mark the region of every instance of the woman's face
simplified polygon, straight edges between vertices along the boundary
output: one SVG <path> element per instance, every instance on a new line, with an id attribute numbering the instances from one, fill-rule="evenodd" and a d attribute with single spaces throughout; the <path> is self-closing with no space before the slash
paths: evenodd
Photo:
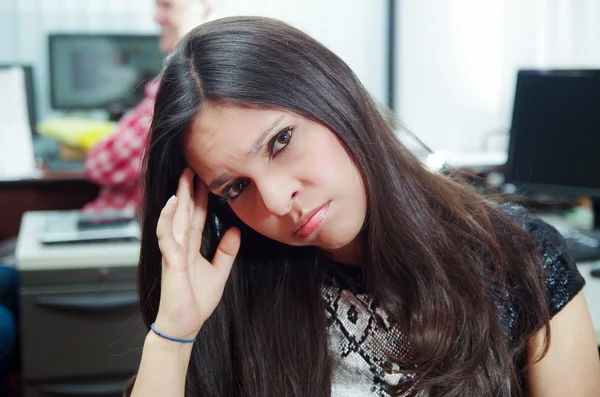
<path id="1" fill-rule="evenodd" d="M 184 141 L 185 156 L 189 165 L 212 192 L 226 201 L 241 220 L 257 232 L 267 237 L 292 246 L 316 246 L 331 254 L 333 258 L 348 263 L 358 263 L 360 252 L 359 234 L 367 213 L 366 194 L 362 178 L 356 166 L 334 133 L 322 125 L 287 111 L 207 104 L 193 121 Z"/>

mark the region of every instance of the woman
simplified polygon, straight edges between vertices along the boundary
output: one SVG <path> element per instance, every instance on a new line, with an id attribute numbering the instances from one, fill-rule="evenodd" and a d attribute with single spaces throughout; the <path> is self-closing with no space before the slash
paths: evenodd
<path id="1" fill-rule="evenodd" d="M 582 293 L 583 281 L 555 230 L 515 206 L 493 206 L 464 186 L 427 171 L 396 139 L 394 132 L 346 64 L 319 43 L 286 24 L 265 18 L 227 18 L 202 25 L 185 37 L 166 64 L 157 98 L 146 162 L 144 223 L 139 275 L 141 304 L 149 331 L 132 396 L 389 396 L 393 395 L 458 396 L 590 396 L 600 389 L 600 368 L 590 316 Z"/>

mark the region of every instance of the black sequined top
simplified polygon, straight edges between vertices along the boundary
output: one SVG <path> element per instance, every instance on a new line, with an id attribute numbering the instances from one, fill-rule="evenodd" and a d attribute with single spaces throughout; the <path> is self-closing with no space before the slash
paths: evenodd
<path id="1" fill-rule="evenodd" d="M 323 286 L 322 293 L 326 303 L 330 350 L 335 360 L 332 383 L 332 397 L 389 397 L 385 390 L 387 384 L 397 384 L 405 379 L 398 366 L 389 362 L 386 358 L 391 351 L 396 358 L 406 356 L 409 351 L 408 341 L 398 326 L 389 320 L 385 313 L 362 287 L 362 274 L 360 268 L 339 265 L 335 265 L 332 278 Z M 548 292 L 550 316 L 554 316 L 582 289 L 585 283 L 567 249 L 563 238 L 554 228 L 517 205 L 505 205 L 499 207 L 519 225 L 529 232 L 538 246 L 546 272 L 545 283 Z M 509 294 L 508 304 L 498 305 L 501 321 L 504 325 L 510 342 L 516 340 L 520 331 L 517 322 L 518 305 L 515 298 Z"/>

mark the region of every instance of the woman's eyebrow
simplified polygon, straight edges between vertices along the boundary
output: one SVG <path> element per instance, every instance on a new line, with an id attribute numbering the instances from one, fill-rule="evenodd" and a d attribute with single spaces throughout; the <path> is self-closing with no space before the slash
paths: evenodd
<path id="1" fill-rule="evenodd" d="M 215 190 L 226 183 L 229 180 L 233 178 L 232 174 L 228 172 L 225 172 L 221 174 L 211 182 L 208 185 L 208 189 L 211 191 Z"/>
<path id="2" fill-rule="evenodd" d="M 251 148 L 247 154 L 249 157 L 258 154 L 263 146 L 264 142 L 270 134 L 273 129 L 278 125 L 285 116 L 283 114 L 272 123 L 272 124 L 259 134 L 258 138 L 253 143 Z"/>
<path id="3" fill-rule="evenodd" d="M 250 156 L 254 156 L 259 153 L 265 141 L 275 127 L 284 119 L 285 115 L 283 115 L 278 118 L 269 126 L 259 134 L 258 138 L 254 141 L 247 155 Z M 234 176 L 228 172 L 224 172 L 207 185 L 210 191 L 215 190 L 224 184 Z"/>

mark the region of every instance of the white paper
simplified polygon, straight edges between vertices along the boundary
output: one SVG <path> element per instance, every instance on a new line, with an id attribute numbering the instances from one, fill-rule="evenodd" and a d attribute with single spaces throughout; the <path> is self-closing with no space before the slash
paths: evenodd
<path id="1" fill-rule="evenodd" d="M 20 66 L 6 69 L 0 69 L 0 179 L 14 179 L 36 175 L 36 170 L 32 139 L 32 135 L 28 117 L 28 108 L 24 72 Z"/>

